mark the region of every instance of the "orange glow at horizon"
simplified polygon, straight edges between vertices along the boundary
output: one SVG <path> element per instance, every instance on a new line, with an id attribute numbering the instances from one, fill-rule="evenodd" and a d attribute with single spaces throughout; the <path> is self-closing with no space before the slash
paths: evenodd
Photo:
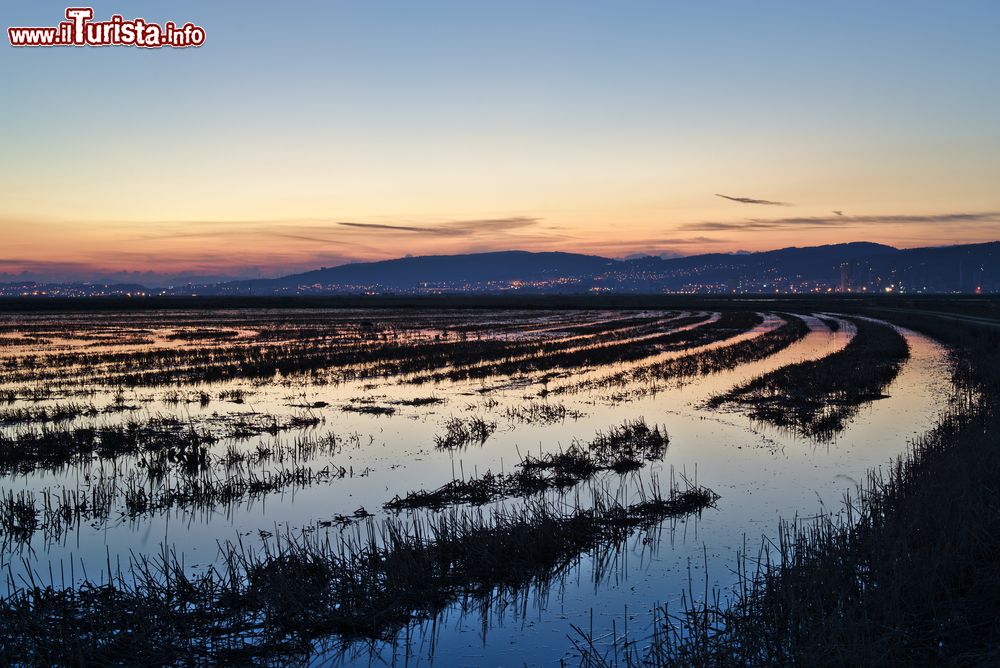
<path id="1" fill-rule="evenodd" d="M 689 255 L 717 252 L 759 251 L 791 246 L 807 246 L 854 241 L 869 241 L 903 247 L 973 243 L 1000 239 L 1000 212 L 975 212 L 915 214 L 910 222 L 902 214 L 794 214 L 783 209 L 783 214 L 737 218 L 708 210 L 699 218 L 670 221 L 664 212 L 630 211 L 628 220 L 570 212 L 553 212 L 546 216 L 488 214 L 427 218 L 412 216 L 366 218 L 358 216 L 272 220 L 213 220 L 121 222 L 73 222 L 9 218 L 0 273 L 43 272 L 49 267 L 97 272 L 134 272 L 277 275 L 356 261 L 374 261 L 412 255 L 440 255 L 507 250 L 558 251 L 617 257 L 643 253 Z"/>

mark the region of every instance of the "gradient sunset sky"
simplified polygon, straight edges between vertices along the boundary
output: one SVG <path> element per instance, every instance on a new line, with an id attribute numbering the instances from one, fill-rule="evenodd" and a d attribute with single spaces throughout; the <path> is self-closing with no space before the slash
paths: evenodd
<path id="1" fill-rule="evenodd" d="M 1 46 L 0 276 L 83 277 L 118 271 L 266 276 L 359 260 L 501 249 L 560 250 L 619 257 L 635 253 L 734 251 L 864 240 L 906 247 L 1000 240 L 1000 1 L 947 2 L 659 2 L 367 0 L 287 3 L 119 0 L 93 3 L 98 20 L 116 13 L 162 23 L 192 21 L 207 28 L 207 43 L 199 49 L 71 48 L 23 49 Z M 58 24 L 67 4 L 37 0 L 4 4 L 2 27 Z"/>

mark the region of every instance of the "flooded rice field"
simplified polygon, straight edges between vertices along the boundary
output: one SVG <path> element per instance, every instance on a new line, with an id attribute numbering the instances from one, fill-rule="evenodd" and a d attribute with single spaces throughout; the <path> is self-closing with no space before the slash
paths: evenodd
<path id="1" fill-rule="evenodd" d="M 951 389 L 948 350 L 922 335 L 875 320 L 827 313 L 668 311 L 233 310 L 0 316 L 0 552 L 5 600 L 0 618 L 26 620 L 5 644 L 43 663 L 99 649 L 106 660 L 167 658 L 180 664 L 220 660 L 315 664 L 572 665 L 579 660 L 572 641 L 584 632 L 600 647 L 650 635 L 655 607 L 680 610 L 684 601 L 732 588 L 740 555 L 757 555 L 781 521 L 839 512 L 867 471 L 895 459 L 946 410 Z"/>

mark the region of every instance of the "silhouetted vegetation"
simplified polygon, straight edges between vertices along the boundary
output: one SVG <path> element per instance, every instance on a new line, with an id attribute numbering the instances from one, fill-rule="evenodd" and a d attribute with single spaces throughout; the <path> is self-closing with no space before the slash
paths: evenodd
<path id="1" fill-rule="evenodd" d="M 473 417 L 465 419 L 453 417 L 445 421 L 445 432 L 435 437 L 435 442 L 438 448 L 445 449 L 456 449 L 476 444 L 480 445 L 484 444 L 491 434 L 496 430 L 497 426 L 495 422 L 487 421 L 479 417 Z"/>
<path id="2" fill-rule="evenodd" d="M 100 525 L 112 519 L 134 519 L 142 515 L 173 509 L 194 510 L 212 510 L 258 499 L 289 488 L 302 488 L 343 478 L 354 473 L 333 463 L 315 467 L 307 464 L 320 457 L 331 457 L 342 449 L 344 442 L 335 435 L 319 438 L 306 437 L 258 444 L 253 449 L 238 448 L 231 444 L 222 455 L 212 455 L 206 450 L 200 450 L 194 467 L 188 457 L 179 457 L 168 448 L 142 453 L 133 468 L 112 466 L 106 474 L 103 470 L 89 475 L 85 486 L 53 490 L 46 488 L 36 494 L 32 492 L 8 493 L 0 502 L 0 536 L 5 547 L 28 542 L 36 532 L 42 532 L 47 542 L 57 541 L 84 522 Z"/>
<path id="3" fill-rule="evenodd" d="M 584 415 L 581 411 L 567 408 L 564 404 L 544 401 L 534 401 L 515 406 L 508 406 L 505 410 L 505 416 L 513 422 L 533 424 L 552 424 L 562 422 L 568 419 L 577 420 Z"/>
<path id="4" fill-rule="evenodd" d="M 306 537 L 283 536 L 260 552 L 233 543 L 222 546 L 221 565 L 195 577 L 167 550 L 157 561 L 133 556 L 127 569 L 113 571 L 104 579 L 73 587 L 53 578 L 19 583 L 0 603 L 0 625 L 3 629 L 2 660 L 34 664 L 238 662 L 310 655 L 315 640 L 335 636 L 343 641 L 388 638 L 414 621 L 431 618 L 457 601 L 490 605 L 514 598 L 531 587 L 542 587 L 572 566 L 583 552 L 614 549 L 636 529 L 653 526 L 665 518 L 703 508 L 698 494 L 678 491 L 665 499 L 656 495 L 627 507 L 598 495 L 594 509 L 577 508 L 564 515 L 543 502 L 497 513 L 489 521 L 479 514 L 447 514 L 408 527 L 387 519 L 378 530 L 371 524 L 362 542 L 310 540 Z"/>
<path id="5" fill-rule="evenodd" d="M 670 441 L 665 431 L 658 426 L 650 428 L 643 419 L 626 422 L 597 435 L 592 441 L 586 444 L 575 442 L 564 451 L 524 457 L 514 473 L 493 473 L 489 471 L 481 477 L 452 481 L 434 490 L 411 491 L 404 497 L 397 496 L 385 504 L 386 509 L 397 510 L 412 508 L 437 508 L 460 503 L 479 505 L 507 497 L 532 495 L 554 488 L 567 488 L 591 478 L 600 471 L 613 471 L 623 473 L 640 469 L 647 462 L 661 459 Z"/>
<path id="6" fill-rule="evenodd" d="M 11 436 L 0 433 L 0 473 L 30 472 L 38 468 L 54 469 L 76 461 L 82 461 L 93 457 L 108 459 L 162 450 L 178 461 L 184 460 L 191 468 L 198 469 L 208 456 L 205 445 L 216 441 L 216 437 L 171 418 L 160 418 L 146 422 L 130 422 L 120 425 L 110 425 L 98 427 L 24 429 Z"/>
<path id="7" fill-rule="evenodd" d="M 657 380 L 705 375 L 731 369 L 741 365 L 765 359 L 786 348 L 790 345 L 804 338 L 810 332 L 809 328 L 801 318 L 786 314 L 784 323 L 775 329 L 749 339 L 669 360 L 650 366 L 637 369 L 633 379 L 637 381 Z"/>
<path id="8" fill-rule="evenodd" d="M 261 413 L 237 413 L 211 416 L 183 421 L 172 416 L 153 416 L 145 420 L 130 419 L 120 424 L 76 427 L 61 425 L 34 427 L 21 427 L 8 434 L 0 433 L 0 473 L 20 472 L 27 473 L 37 469 L 57 469 L 73 462 L 85 462 L 93 458 L 109 460 L 152 453 L 161 453 L 178 461 L 187 461 L 192 469 L 198 469 L 207 457 L 207 446 L 215 443 L 222 438 L 245 439 L 264 434 L 275 435 L 283 431 L 318 426 L 323 418 L 311 414 L 295 415 L 283 418 Z M 13 416 L 28 422 L 55 421 L 55 417 L 67 411 L 74 411 L 73 417 L 91 414 L 89 409 L 79 413 L 76 408 L 22 409 Z"/>
<path id="9" fill-rule="evenodd" d="M 577 340 L 565 341 L 557 345 L 539 345 L 532 351 L 523 345 L 507 358 L 485 364 L 465 365 L 434 373 L 415 377 L 412 382 L 451 381 L 541 372 L 559 368 L 569 368 L 625 362 L 646 357 L 671 347 L 681 346 L 697 339 L 717 335 L 717 323 L 711 323 L 692 329 L 683 329 L 692 325 L 707 321 L 707 315 L 695 315 L 667 321 L 663 324 L 667 331 L 661 334 L 654 328 L 648 335 L 640 336 L 633 330 L 626 331 L 623 336 L 611 336 L 601 333 L 593 343 L 583 344 Z M 708 327 L 707 335 L 700 331 Z"/>

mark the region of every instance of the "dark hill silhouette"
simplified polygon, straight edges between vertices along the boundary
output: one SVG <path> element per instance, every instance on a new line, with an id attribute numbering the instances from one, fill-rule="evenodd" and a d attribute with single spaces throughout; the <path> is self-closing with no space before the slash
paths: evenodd
<path id="1" fill-rule="evenodd" d="M 810 247 L 791 247 L 763 252 L 726 254 L 718 253 L 676 258 L 646 257 L 624 260 L 570 253 L 517 251 L 414 257 L 325 268 L 279 278 L 232 282 L 198 288 L 201 294 L 269 294 L 328 293 L 499 292 L 515 289 L 524 292 L 581 292 L 601 290 L 636 293 L 674 291 L 729 292 L 763 292 L 835 288 L 869 289 L 900 288 L 936 292 L 1000 291 L 1000 242 L 968 245 L 900 250 L 890 246 L 865 241 Z"/>
<path id="2" fill-rule="evenodd" d="M 992 292 L 1000 290 L 1000 241 L 990 243 L 907 249 L 886 255 L 873 255 L 856 258 L 849 263 L 849 272 L 859 283 L 863 281 L 874 282 L 881 278 L 884 286 L 888 281 L 911 289 L 941 292 L 975 292 L 979 290 Z"/>
<path id="3" fill-rule="evenodd" d="M 226 285 L 266 292 L 311 285 L 366 286 L 388 290 L 408 290 L 424 284 L 455 283 L 481 284 L 495 281 L 534 280 L 563 277 L 583 277 L 607 271 L 617 261 L 595 256 L 558 252 L 503 251 L 474 254 L 410 257 L 376 262 L 351 264 L 321 269 L 280 278 L 235 282 Z"/>

